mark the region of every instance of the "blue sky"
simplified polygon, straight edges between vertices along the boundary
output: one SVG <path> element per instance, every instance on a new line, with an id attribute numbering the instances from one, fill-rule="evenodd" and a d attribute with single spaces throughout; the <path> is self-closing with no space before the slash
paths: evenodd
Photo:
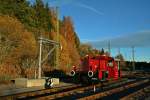
<path id="1" fill-rule="evenodd" d="M 138 61 L 146 61 L 150 62 L 150 44 L 149 46 L 150 40 L 150 0 L 44 0 L 45 3 L 48 2 L 50 6 L 54 6 L 52 7 L 58 6 L 59 8 L 60 16 L 59 16 L 62 20 L 63 16 L 71 16 L 74 23 L 75 30 L 80 38 L 81 42 L 86 42 L 91 43 L 94 47 L 99 49 L 103 47 L 107 50 L 107 43 L 110 39 L 112 42 L 112 56 L 116 55 L 118 51 L 117 48 L 121 48 L 121 52 L 127 60 L 131 60 L 131 46 L 135 44 L 135 60 Z M 113 45 L 117 42 L 121 44 L 118 47 Z M 103 43 L 106 42 L 106 46 L 100 44 Z M 133 41 L 129 41 L 127 40 L 132 40 L 133 38 Z M 33 1 L 35 0 L 31 0 L 29 1 Z M 145 32 L 147 33 L 145 36 Z M 139 44 L 141 45 L 136 45 Z"/>

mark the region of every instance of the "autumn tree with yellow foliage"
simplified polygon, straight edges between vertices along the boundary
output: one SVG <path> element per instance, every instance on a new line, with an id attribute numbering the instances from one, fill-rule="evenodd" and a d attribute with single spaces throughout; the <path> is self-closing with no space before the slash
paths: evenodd
<path id="1" fill-rule="evenodd" d="M 56 23 L 57 23 L 56 11 L 54 8 L 50 8 L 48 4 L 44 4 L 42 0 L 35 0 L 35 3 L 31 6 L 29 2 L 25 0 L 1 0 L 0 3 L 0 71 L 4 73 L 0 73 L 0 78 L 6 78 L 8 79 L 13 77 L 13 78 L 22 76 L 24 77 L 28 77 L 33 78 L 35 69 L 37 69 L 39 45 L 38 38 L 39 37 L 41 36 L 48 39 L 54 40 L 56 39 L 57 27 Z M 65 72 L 69 72 L 72 66 L 75 65 L 79 65 L 80 61 L 79 48 L 80 42 L 76 32 L 75 31 L 72 20 L 70 17 L 64 17 L 63 21 L 59 19 L 59 41 L 61 45 L 62 49 L 58 50 L 60 51 L 59 58 L 60 64 L 59 69 L 64 71 Z M 56 55 L 54 51 L 48 58 L 44 64 L 43 65 L 43 70 L 41 71 L 47 71 L 47 69 L 53 69 Z M 43 53 L 42 57 L 47 54 L 48 51 L 51 50 L 52 46 L 43 46 Z"/>

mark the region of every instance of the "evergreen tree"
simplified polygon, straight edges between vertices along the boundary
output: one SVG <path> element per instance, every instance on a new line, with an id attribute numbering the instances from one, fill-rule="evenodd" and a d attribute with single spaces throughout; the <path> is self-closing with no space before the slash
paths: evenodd
<path id="1" fill-rule="evenodd" d="M 100 55 L 104 55 L 105 53 L 103 47 L 100 53 Z"/>
<path id="2" fill-rule="evenodd" d="M 124 61 L 124 58 L 122 54 L 118 54 L 115 58 L 120 60 L 123 61 Z"/>

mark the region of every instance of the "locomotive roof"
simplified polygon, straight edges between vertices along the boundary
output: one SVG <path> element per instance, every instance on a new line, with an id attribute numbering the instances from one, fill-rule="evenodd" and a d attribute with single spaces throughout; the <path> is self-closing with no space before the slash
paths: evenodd
<path id="1" fill-rule="evenodd" d="M 114 60 L 114 58 L 109 56 L 103 55 L 98 55 L 100 56 L 89 57 L 92 59 L 99 59 L 110 60 Z"/>

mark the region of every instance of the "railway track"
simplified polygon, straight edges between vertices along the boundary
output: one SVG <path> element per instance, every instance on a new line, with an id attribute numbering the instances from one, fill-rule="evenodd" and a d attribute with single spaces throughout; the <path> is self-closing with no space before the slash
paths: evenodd
<path id="1" fill-rule="evenodd" d="M 50 94 L 57 93 L 59 90 L 59 92 L 64 91 L 66 91 L 81 87 L 83 85 L 71 85 L 69 86 L 64 86 L 60 88 L 54 88 L 44 89 L 36 91 L 25 92 L 21 93 L 11 94 L 0 96 L 0 100 L 15 100 L 21 98 L 33 97 L 38 96 L 45 94 L 52 93 Z"/>
<path id="2" fill-rule="evenodd" d="M 121 98 L 120 100 L 138 100 L 136 99 L 144 100 L 146 98 L 150 99 L 149 95 L 150 97 L 150 85 L 146 87 L 141 89 L 136 92 L 130 94 Z"/>
<path id="3" fill-rule="evenodd" d="M 51 100 L 55 99 L 64 100 L 69 100 L 67 99 L 71 100 L 73 99 L 86 100 L 90 100 L 99 99 L 103 97 L 108 96 L 115 93 L 120 92 L 127 89 L 144 84 L 149 82 L 149 79 L 145 79 L 147 80 L 133 81 L 122 81 L 118 82 L 110 83 L 103 84 L 103 89 L 102 89 L 100 84 L 95 85 L 95 88 L 96 86 L 98 91 L 93 92 L 94 90 L 93 91 L 93 86 L 91 86 L 84 88 L 79 88 L 72 90 L 60 93 L 59 93 L 52 95 L 45 96 L 37 98 L 35 99 L 38 100 Z M 106 88 L 106 91 L 100 92 L 99 93 L 99 89 L 100 91 L 104 89 L 105 90 Z M 113 98 L 108 98 L 110 99 L 106 99 L 109 100 Z M 112 89 L 109 88 L 113 88 L 114 89 Z M 110 90 L 109 90 L 107 89 L 111 89 Z"/>
<path id="4" fill-rule="evenodd" d="M 61 99 L 65 99 L 63 100 L 70 99 L 74 99 L 85 100 L 83 99 L 89 100 L 98 99 L 102 98 L 108 100 L 109 95 L 111 97 L 109 98 L 114 97 L 111 95 L 118 94 L 119 94 L 125 91 L 126 91 L 131 88 L 135 88 L 144 84 L 146 84 L 143 86 L 149 86 L 150 84 L 149 79 L 131 80 L 132 81 L 125 79 L 121 79 L 121 80 L 105 82 L 102 85 L 102 83 L 90 85 L 88 86 L 84 86 L 80 85 L 65 87 L 57 88 L 45 89 L 37 91 L 28 92 L 24 93 L 14 94 L 6 96 L 0 97 L 0 100 L 44 100 Z M 130 98 L 126 95 L 123 95 L 127 98 Z M 122 100 L 126 100 L 124 99 L 122 98 Z M 140 88 L 142 88 L 141 86 Z M 94 88 L 95 87 L 97 88 Z"/>
<path id="5" fill-rule="evenodd" d="M 79 94 L 85 93 L 85 91 L 93 90 L 93 85 L 89 85 L 91 86 L 82 87 L 70 90 L 71 91 L 60 92 L 56 94 L 50 95 L 46 95 L 38 97 L 33 98 L 31 99 L 42 100 L 48 100 L 57 99 L 61 99 L 63 98 L 68 99 L 64 97 L 75 95 L 73 94 L 77 94 L 81 93 Z M 108 86 L 106 85 L 114 84 L 120 82 L 118 83 L 122 82 L 123 83 L 127 81 L 127 79 L 123 79 L 121 80 L 115 81 L 111 81 L 103 83 L 104 84 L 98 83 L 100 84 L 95 84 L 95 87 L 99 87 L 99 88 L 103 86 Z M 30 99 L 32 98 L 27 98 Z"/>
<path id="6" fill-rule="evenodd" d="M 92 98 L 92 100 L 96 99 L 109 100 L 109 99 L 116 100 L 120 99 L 120 96 L 126 95 L 128 94 L 123 93 L 127 91 L 129 92 L 129 89 L 138 87 L 144 85 L 150 85 L 150 80 L 148 79 L 144 79 L 146 80 L 142 80 L 137 82 L 129 83 L 125 85 L 119 86 L 119 87 L 108 90 L 101 92 L 88 96 L 81 98 L 77 99 L 80 100 L 91 100 Z M 125 99 L 123 100 L 127 100 L 129 99 Z"/>
<path id="7" fill-rule="evenodd" d="M 43 89 L 42 90 L 34 91 L 19 93 L 7 95 L 0 96 L 0 100 L 17 100 L 15 99 L 19 100 L 17 99 L 23 100 L 35 98 L 37 99 L 38 98 L 46 98 L 46 96 L 50 95 L 54 96 L 56 94 L 65 92 L 74 90 L 79 89 L 84 90 L 93 88 L 93 86 L 77 85 L 73 85 L 64 87 L 59 88 L 61 87 L 57 88 Z M 128 79 L 122 79 L 118 80 L 117 82 L 119 82 L 127 80 Z M 117 81 L 115 81 L 110 81 L 109 84 L 114 83 Z M 96 86 L 101 86 L 101 84 L 97 84 Z M 109 83 L 107 82 L 105 83 L 103 84 L 106 85 Z"/>

